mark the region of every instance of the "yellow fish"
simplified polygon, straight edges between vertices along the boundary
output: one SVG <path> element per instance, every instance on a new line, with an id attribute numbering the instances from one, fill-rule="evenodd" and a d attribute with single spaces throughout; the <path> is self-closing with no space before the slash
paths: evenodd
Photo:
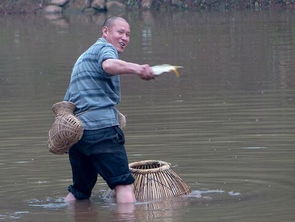
<path id="1" fill-rule="evenodd" d="M 155 75 L 160 75 L 164 73 L 166 73 L 172 71 L 175 73 L 178 78 L 180 75 L 179 71 L 177 70 L 184 67 L 180 66 L 176 66 L 168 64 L 161 64 L 163 65 L 159 65 L 153 66 L 151 67 L 154 74 Z"/>

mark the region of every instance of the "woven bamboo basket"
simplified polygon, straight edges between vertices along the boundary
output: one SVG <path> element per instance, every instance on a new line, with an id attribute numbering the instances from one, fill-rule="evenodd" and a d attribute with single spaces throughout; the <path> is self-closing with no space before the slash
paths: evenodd
<path id="1" fill-rule="evenodd" d="M 134 162 L 129 164 L 130 171 L 131 171 L 135 179 L 134 186 L 134 190 L 135 196 L 138 201 L 144 201 L 164 199 L 171 197 L 175 197 L 188 194 L 192 191 L 189 186 L 172 170 L 169 163 L 163 161 L 157 160 L 146 160 L 144 161 Z"/>
<path id="2" fill-rule="evenodd" d="M 48 145 L 49 151 L 55 154 L 63 154 L 68 152 L 71 146 L 78 142 L 81 138 L 83 134 L 83 129 L 82 124 L 78 118 L 72 113 L 75 109 L 75 105 L 70 102 L 63 101 L 56 103 L 52 106 L 52 110 L 55 115 L 55 119 L 49 131 L 48 136 Z"/>

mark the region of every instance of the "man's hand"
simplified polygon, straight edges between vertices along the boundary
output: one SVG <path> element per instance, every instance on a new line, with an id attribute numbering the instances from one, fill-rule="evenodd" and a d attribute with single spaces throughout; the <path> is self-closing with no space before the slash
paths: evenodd
<path id="1" fill-rule="evenodd" d="M 151 67 L 147 64 L 143 64 L 145 65 L 140 65 L 140 68 L 138 74 L 141 79 L 146 80 L 150 80 L 155 78 L 155 76 L 152 71 Z"/>

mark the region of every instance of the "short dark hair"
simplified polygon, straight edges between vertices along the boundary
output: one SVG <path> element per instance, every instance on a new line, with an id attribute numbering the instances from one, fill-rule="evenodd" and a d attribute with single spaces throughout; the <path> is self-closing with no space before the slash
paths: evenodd
<path id="1" fill-rule="evenodd" d="M 115 21 L 119 19 L 123 20 L 127 22 L 127 20 L 122 17 L 116 16 L 112 16 L 108 18 L 104 21 L 103 26 L 104 27 L 108 27 L 112 26 Z"/>

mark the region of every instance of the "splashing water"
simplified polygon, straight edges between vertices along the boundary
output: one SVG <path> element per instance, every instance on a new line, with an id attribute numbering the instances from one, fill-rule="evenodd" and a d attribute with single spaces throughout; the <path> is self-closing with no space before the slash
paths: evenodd
<path id="1" fill-rule="evenodd" d="M 58 199 L 50 198 L 48 197 L 45 201 L 43 200 L 33 199 L 26 202 L 30 205 L 28 206 L 39 207 L 49 209 L 53 209 L 62 208 L 68 206 L 68 202 L 67 204 L 64 200 L 64 198 L 56 198 Z"/>

